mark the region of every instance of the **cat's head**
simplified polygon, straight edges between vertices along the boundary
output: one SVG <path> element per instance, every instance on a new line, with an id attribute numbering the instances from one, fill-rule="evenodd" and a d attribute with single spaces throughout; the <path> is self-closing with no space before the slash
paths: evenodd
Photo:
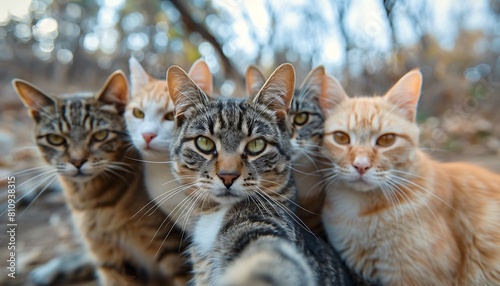
<path id="1" fill-rule="evenodd" d="M 294 72 L 292 65 L 284 64 L 277 68 L 255 97 L 246 100 L 233 98 L 210 98 L 196 85 L 182 69 L 174 66 L 169 69 L 167 75 L 169 88 L 175 107 L 175 115 L 178 127 L 172 147 L 173 168 L 175 173 L 189 189 L 189 193 L 201 203 L 231 204 L 251 197 L 261 199 L 266 196 L 280 200 L 287 196 L 288 189 L 283 187 L 288 181 L 290 174 L 291 145 L 287 125 L 286 127 L 287 114 L 293 96 Z"/>
<path id="2" fill-rule="evenodd" d="M 422 83 L 422 74 L 417 70 L 412 70 L 403 77 L 383 96 L 349 98 L 338 81 L 331 81 L 330 92 L 320 99 L 321 107 L 325 116 L 325 123 L 323 143 L 324 151 L 332 162 L 332 166 L 327 175 L 331 181 L 340 181 L 350 186 L 356 191 L 369 191 L 383 188 L 392 190 L 396 177 L 402 177 L 411 170 L 413 161 L 418 150 L 419 129 L 416 123 L 416 111 Z"/>
<path id="3" fill-rule="evenodd" d="M 131 91 L 132 97 L 126 109 L 125 116 L 127 124 L 127 129 L 134 145 L 141 153 L 144 157 L 150 160 L 158 160 L 165 156 L 169 156 L 170 144 L 173 135 L 174 123 L 174 106 L 169 94 L 168 86 L 166 80 L 159 80 L 152 77 L 148 74 L 134 57 L 131 57 L 129 61 L 131 84 Z M 210 95 L 212 92 L 212 77 L 206 62 L 199 60 L 194 63 L 189 72 L 190 76 L 197 82 L 202 89 Z"/>
<path id="4" fill-rule="evenodd" d="M 319 98 L 327 92 L 328 82 L 333 79 L 327 75 L 323 66 L 318 66 L 310 71 L 298 89 L 295 90 L 288 117 L 291 128 L 291 141 L 294 152 L 292 158 L 295 163 L 301 160 L 311 160 L 316 154 L 316 149 L 321 145 L 323 133 L 323 124 L 324 120 L 322 111 L 319 104 Z M 250 96 L 254 96 L 264 84 L 265 78 L 258 68 L 254 66 L 249 66 L 246 73 L 247 92 Z"/>
<path id="5" fill-rule="evenodd" d="M 35 123 L 34 135 L 38 146 L 45 160 L 58 174 L 76 182 L 83 182 L 106 172 L 112 173 L 118 169 L 123 169 L 119 162 L 123 154 L 122 150 L 126 149 L 128 139 L 125 133 L 125 125 L 123 114 L 128 98 L 128 83 L 123 71 L 116 71 L 108 77 L 106 82 L 99 92 L 64 95 L 49 95 L 26 81 L 15 79 L 13 85 L 17 93 L 29 112 Z"/>

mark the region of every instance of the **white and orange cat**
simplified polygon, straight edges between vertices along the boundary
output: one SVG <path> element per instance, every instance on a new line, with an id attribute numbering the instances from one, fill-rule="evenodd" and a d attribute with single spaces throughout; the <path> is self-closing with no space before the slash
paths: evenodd
<path id="1" fill-rule="evenodd" d="M 131 57 L 129 61 L 131 86 L 131 93 L 132 97 L 126 108 L 125 115 L 128 130 L 133 144 L 140 152 L 145 164 L 144 175 L 148 193 L 152 201 L 147 207 L 149 213 L 159 208 L 171 218 L 181 228 L 186 229 L 187 218 L 184 214 L 182 206 L 186 204 L 184 188 L 173 176 L 171 169 L 170 152 L 170 145 L 174 128 L 174 106 L 170 97 L 166 80 L 155 79 L 146 72 L 137 59 Z M 208 94 L 212 94 L 212 76 L 206 62 L 198 59 L 191 67 L 189 74 L 202 89 Z"/>
<path id="2" fill-rule="evenodd" d="M 332 88 L 335 92 L 321 98 L 321 107 L 326 117 L 323 142 L 324 152 L 330 161 L 323 217 L 323 221 L 330 242 L 350 267 L 369 280 L 385 285 L 500 285 L 500 176 L 484 169 L 463 163 L 441 163 L 434 161 L 418 148 L 419 130 L 415 121 L 417 105 L 421 90 L 422 76 L 418 70 L 412 70 L 401 79 L 383 96 L 349 98 L 340 84 Z"/>

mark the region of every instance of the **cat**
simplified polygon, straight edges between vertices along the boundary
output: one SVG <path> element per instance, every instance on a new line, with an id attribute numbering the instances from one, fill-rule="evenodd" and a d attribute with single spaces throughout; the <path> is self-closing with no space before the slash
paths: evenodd
<path id="1" fill-rule="evenodd" d="M 165 213 L 169 215 L 176 225 L 184 230 L 188 229 L 189 219 L 185 214 L 181 212 L 178 206 L 184 201 L 186 197 L 181 186 L 173 176 L 170 166 L 170 142 L 173 134 L 174 124 L 173 104 L 170 98 L 166 80 L 158 80 L 149 75 L 135 58 L 131 57 L 129 61 L 131 85 L 131 99 L 126 108 L 125 117 L 128 131 L 134 145 L 140 153 L 145 163 L 145 179 L 148 193 L 153 200 L 148 206 L 148 212 L 154 211 L 158 207 Z M 202 89 L 208 94 L 212 94 L 212 76 L 205 61 L 199 59 L 191 67 L 189 74 Z"/>
<path id="2" fill-rule="evenodd" d="M 298 89 L 295 89 L 293 98 L 288 116 L 291 127 L 291 133 L 293 173 L 297 189 L 297 200 L 298 204 L 297 213 L 303 222 L 317 235 L 325 237 L 322 223 L 321 214 L 324 200 L 324 196 L 321 172 L 322 157 L 319 149 L 322 142 L 324 118 L 319 103 L 319 98 L 326 92 L 328 92 L 328 82 L 333 79 L 325 74 L 325 70 L 323 66 L 317 66 L 310 71 Z M 247 93 L 252 97 L 256 95 L 265 82 L 265 78 L 260 70 L 254 66 L 249 66 L 246 73 Z"/>
<path id="3" fill-rule="evenodd" d="M 13 81 L 14 88 L 35 122 L 34 133 L 37 145 L 43 158 L 49 166 L 56 170 L 76 227 L 82 237 L 83 241 L 96 268 L 99 280 L 102 285 L 182 285 L 189 278 L 186 274 L 189 270 L 184 255 L 180 253 L 185 246 L 181 239 L 181 231 L 166 221 L 167 217 L 160 212 L 154 212 L 145 217 L 144 206 L 150 200 L 144 188 L 142 173 L 143 166 L 135 149 L 130 147 L 128 135 L 125 131 L 125 121 L 123 115 L 129 97 L 128 82 L 123 72 L 117 71 L 110 75 L 100 91 L 96 93 L 83 93 L 64 95 L 49 95 L 27 82 L 17 79 Z"/>
<path id="4" fill-rule="evenodd" d="M 253 99 L 208 97 L 182 69 L 176 66 L 170 67 L 167 72 L 168 87 L 174 104 L 176 129 L 171 148 L 174 174 L 189 188 L 188 192 L 191 202 L 184 207 L 186 211 L 197 213 L 197 218 L 193 225 L 190 250 L 194 272 L 193 285 L 350 285 L 350 277 L 331 247 L 304 230 L 293 213 L 295 189 L 290 167 L 292 153 L 287 123 L 287 114 L 292 98 L 295 79 L 293 66 L 284 64 L 277 68 Z"/>
<path id="5" fill-rule="evenodd" d="M 323 213 L 324 224 L 329 240 L 350 267 L 371 281 L 387 285 L 500 285 L 500 176 L 484 169 L 462 163 L 441 163 L 433 160 L 418 148 L 419 129 L 416 123 L 417 104 L 421 93 L 422 75 L 417 69 L 406 74 L 383 96 L 349 98 L 340 84 L 331 87 L 332 92 L 321 97 L 320 102 L 323 112 L 326 116 L 323 143 L 325 153 L 331 162 L 328 167 L 326 177 L 329 181 Z"/>

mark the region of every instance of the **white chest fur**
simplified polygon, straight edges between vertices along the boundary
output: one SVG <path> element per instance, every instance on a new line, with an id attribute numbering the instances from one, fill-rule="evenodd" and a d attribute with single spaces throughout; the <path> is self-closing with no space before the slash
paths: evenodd
<path id="1" fill-rule="evenodd" d="M 199 255 L 205 255 L 213 249 L 214 243 L 220 230 L 222 226 L 225 215 L 230 207 L 223 207 L 217 211 L 213 213 L 201 215 L 195 224 L 193 235 L 193 242 L 196 249 Z"/>

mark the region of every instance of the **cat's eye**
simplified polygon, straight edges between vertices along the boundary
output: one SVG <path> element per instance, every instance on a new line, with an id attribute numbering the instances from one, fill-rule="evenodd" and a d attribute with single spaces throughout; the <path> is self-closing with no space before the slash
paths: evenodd
<path id="1" fill-rule="evenodd" d="M 349 135 L 343 132 L 339 131 L 335 132 L 334 131 L 333 135 L 335 142 L 342 145 L 346 145 L 350 143 L 350 139 Z"/>
<path id="2" fill-rule="evenodd" d="M 164 120 L 173 121 L 174 119 L 174 113 L 172 112 L 167 113 L 164 117 Z"/>
<path id="3" fill-rule="evenodd" d="M 144 112 L 136 108 L 134 108 L 132 112 L 134 117 L 142 119 L 143 117 L 144 119 Z"/>
<path id="4" fill-rule="evenodd" d="M 195 139 L 195 144 L 198 149 L 202 152 L 207 154 L 213 152 L 215 149 L 215 145 L 214 141 L 204 136 L 200 136 Z"/>
<path id="5" fill-rule="evenodd" d="M 266 141 L 260 138 L 248 142 L 245 148 L 246 150 L 249 154 L 254 156 L 259 154 L 265 150 L 267 144 Z"/>
<path id="6" fill-rule="evenodd" d="M 93 134 L 92 137 L 94 140 L 100 142 L 100 141 L 104 141 L 108 136 L 108 131 L 104 130 L 100 130 L 102 131 L 99 131 Z"/>
<path id="7" fill-rule="evenodd" d="M 394 144 L 396 140 L 396 138 L 395 134 L 389 133 L 391 134 L 385 134 L 381 136 L 377 139 L 376 143 L 378 146 L 387 147 L 388 147 Z"/>
<path id="8" fill-rule="evenodd" d="M 303 112 L 296 115 L 295 114 L 294 120 L 294 124 L 299 126 L 302 125 L 306 124 L 309 118 L 309 114 L 307 112 Z"/>
<path id="9" fill-rule="evenodd" d="M 58 146 L 62 145 L 66 142 L 64 138 L 65 137 L 63 137 L 59 135 L 54 134 L 50 134 L 46 136 L 46 138 L 47 142 L 51 144 L 51 145 Z"/>

